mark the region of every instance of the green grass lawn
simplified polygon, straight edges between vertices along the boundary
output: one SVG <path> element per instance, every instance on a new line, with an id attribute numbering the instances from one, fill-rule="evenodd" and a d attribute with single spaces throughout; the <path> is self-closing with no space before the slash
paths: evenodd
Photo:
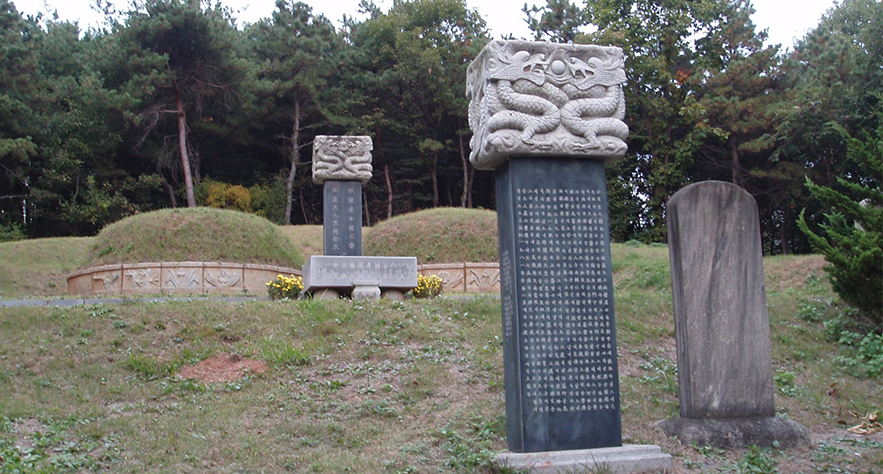
<path id="1" fill-rule="evenodd" d="M 316 472 L 321 473 L 494 472 L 488 463 L 492 452 L 506 448 L 499 298 L 483 297 L 360 304 L 347 301 L 252 302 L 230 303 L 202 301 L 0 310 L 0 472 L 110 472 L 155 473 Z M 777 472 L 873 472 L 883 471 L 883 436 L 852 436 L 846 429 L 861 423 L 861 417 L 880 409 L 883 396 L 879 379 L 853 378 L 834 360 L 845 352 L 827 337 L 824 322 L 836 316 L 837 307 L 817 257 L 779 257 L 766 260 L 778 413 L 803 423 L 812 432 L 816 444 L 802 450 L 721 450 L 684 446 L 664 436 L 654 423 L 678 413 L 675 349 L 666 247 L 615 245 L 613 249 L 624 439 L 630 443 L 654 443 L 674 456 L 675 472 Z M 177 376 L 180 369 L 223 353 L 264 362 L 269 371 L 235 381 L 206 384 Z"/>
<path id="2" fill-rule="evenodd" d="M 176 473 L 300 472 L 305 473 L 495 473 L 489 463 L 493 452 L 506 449 L 499 298 L 486 296 L 362 304 L 345 300 L 229 303 L 202 300 L 70 307 L 0 308 L 0 474 L 73 472 Z M 883 472 L 883 433 L 861 437 L 846 430 L 883 407 L 883 386 L 879 378 L 860 377 L 861 358 L 837 342 L 840 307 L 831 290 L 819 255 L 764 258 L 778 414 L 806 425 L 815 444 L 800 450 L 722 450 L 684 446 L 662 434 L 655 422 L 678 414 L 677 370 L 667 247 L 614 243 L 612 245 L 624 442 L 657 444 L 674 457 L 674 472 L 805 472 L 862 473 Z M 63 295 L 63 276 L 85 260 L 94 238 L 38 240 L 0 244 L 0 298 Z M 251 372 L 240 380 L 206 383 L 179 376 L 181 369 L 225 354 L 267 365 L 266 373 Z M 321 253 L 321 226 L 293 226 L 279 229 L 304 256 Z M 496 237 L 449 225 L 462 246 L 480 249 Z M 411 235 L 402 245 L 413 245 L 413 235 L 450 237 L 451 233 L 427 233 L 421 215 L 414 226 L 394 231 Z M 436 253 L 434 259 L 453 259 L 453 254 Z M 390 245 L 390 253 L 406 251 Z"/>

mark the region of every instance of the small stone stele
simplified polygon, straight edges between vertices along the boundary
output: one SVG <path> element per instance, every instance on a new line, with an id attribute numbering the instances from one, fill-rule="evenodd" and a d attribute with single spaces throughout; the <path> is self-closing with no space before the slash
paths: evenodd
<path id="1" fill-rule="evenodd" d="M 474 133 L 471 143 L 471 162 L 477 169 L 495 169 L 512 156 L 562 156 L 591 158 L 609 161 L 623 155 L 627 149 L 628 126 L 624 123 L 625 105 L 622 85 L 626 80 L 622 50 L 617 47 L 590 45 L 558 44 L 544 42 L 498 40 L 489 42 L 467 70 L 467 96 L 470 100 L 469 123 Z"/>
<path id="2" fill-rule="evenodd" d="M 767 443 L 771 446 L 774 436 L 782 437 L 778 441 L 796 445 L 809 440 L 804 428 L 795 422 L 775 419 L 773 374 L 758 211 L 754 198 L 742 188 L 727 182 L 709 181 L 690 185 L 677 192 L 667 203 L 667 219 L 677 350 L 680 412 L 681 420 L 665 420 L 661 427 L 671 435 L 676 435 L 684 442 L 710 443 L 724 447 Z"/>
<path id="3" fill-rule="evenodd" d="M 322 184 L 327 180 L 350 181 L 359 181 L 363 184 L 371 179 L 373 170 L 371 163 L 372 159 L 373 142 L 370 136 L 330 136 L 320 135 L 315 137 L 313 147 L 313 179 L 315 183 Z"/>

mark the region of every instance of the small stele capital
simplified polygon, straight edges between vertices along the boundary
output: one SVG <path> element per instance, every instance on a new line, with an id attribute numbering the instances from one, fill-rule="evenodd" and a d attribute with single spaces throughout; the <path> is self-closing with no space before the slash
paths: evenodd
<path id="1" fill-rule="evenodd" d="M 623 51 L 618 47 L 541 42 L 497 40 L 489 43 L 468 68 L 466 96 L 470 99 L 469 123 L 473 132 L 470 160 L 477 169 L 494 169 L 505 163 L 510 156 L 566 156 L 611 161 L 627 152 L 628 126 L 624 123 L 625 105 L 622 84 L 626 81 Z"/>
<path id="2" fill-rule="evenodd" d="M 322 184 L 327 180 L 350 181 L 359 181 L 363 184 L 371 179 L 373 170 L 371 163 L 372 159 L 373 142 L 370 136 L 332 136 L 320 135 L 315 137 L 313 147 L 313 181 L 318 184 Z"/>

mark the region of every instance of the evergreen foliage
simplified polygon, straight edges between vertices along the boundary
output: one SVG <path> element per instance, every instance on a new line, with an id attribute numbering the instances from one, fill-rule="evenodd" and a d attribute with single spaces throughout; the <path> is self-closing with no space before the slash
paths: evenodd
<path id="1" fill-rule="evenodd" d="M 859 172 L 847 178 L 837 177 L 839 189 L 814 184 L 807 176 L 806 185 L 811 193 L 832 211 L 825 214 L 826 224 L 821 225 L 821 235 L 811 230 L 805 218 L 805 211 L 801 213 L 798 223 L 815 250 L 824 254 L 829 264 L 827 271 L 831 277 L 833 290 L 846 302 L 870 317 L 879 330 L 883 330 L 883 190 L 881 180 L 883 176 L 883 126 L 878 126 L 876 133 L 865 133 L 863 139 L 851 137 L 843 127 L 835 124 L 834 128 L 845 139 L 849 157 Z"/>
<path id="2" fill-rule="evenodd" d="M 0 0 L 0 227 L 31 237 L 95 234 L 107 224 L 134 214 L 183 204 L 243 208 L 278 223 L 319 224 L 322 218 L 322 189 L 310 180 L 310 148 L 314 135 L 364 134 L 373 137 L 374 178 L 364 186 L 365 226 L 416 210 L 439 207 L 494 208 L 493 174 L 470 166 L 465 69 L 490 38 L 482 17 L 463 0 L 402 0 L 382 9 L 369 0 L 359 5 L 365 19 L 346 17 L 337 25 L 297 0 L 277 0 L 271 17 L 240 26 L 230 8 L 197 0 L 135 0 L 98 30 L 81 31 L 76 24 L 49 18 L 23 16 L 9 0 Z M 679 188 L 699 180 L 728 180 L 746 188 L 758 202 L 766 253 L 807 252 L 811 245 L 796 225 L 798 210 L 805 207 L 811 229 L 824 209 L 803 184 L 805 175 L 820 186 L 837 187 L 836 177 L 857 174 L 839 133 L 825 124 L 836 121 L 852 134 L 875 127 L 883 82 L 883 4 L 877 0 L 843 0 L 824 15 L 819 25 L 790 48 L 766 44 L 766 35 L 752 23 L 753 8 L 748 0 L 596 0 L 548 0 L 536 6 L 503 5 L 523 11 L 536 39 L 619 45 L 627 53 L 626 120 L 630 128 L 629 154 L 608 169 L 611 233 L 614 240 L 664 241 L 665 202 Z"/>

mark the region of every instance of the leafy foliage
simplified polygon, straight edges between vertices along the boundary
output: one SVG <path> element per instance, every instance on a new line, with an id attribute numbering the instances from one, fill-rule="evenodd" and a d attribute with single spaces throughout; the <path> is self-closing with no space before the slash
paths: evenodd
<path id="1" fill-rule="evenodd" d="M 808 177 L 806 184 L 812 194 L 832 211 L 826 215 L 827 223 L 821 226 L 824 235 L 819 235 L 810 229 L 803 212 L 799 221 L 800 228 L 806 234 L 814 248 L 824 254 L 829 264 L 827 270 L 832 280 L 832 286 L 842 299 L 868 315 L 879 330 L 883 330 L 883 272 L 883 189 L 879 180 L 883 173 L 883 124 L 872 134 L 866 133 L 863 140 L 849 135 L 843 127 L 834 126 L 847 142 L 848 156 L 860 172 L 852 175 L 850 179 L 838 177 L 839 189 L 816 185 Z"/>

